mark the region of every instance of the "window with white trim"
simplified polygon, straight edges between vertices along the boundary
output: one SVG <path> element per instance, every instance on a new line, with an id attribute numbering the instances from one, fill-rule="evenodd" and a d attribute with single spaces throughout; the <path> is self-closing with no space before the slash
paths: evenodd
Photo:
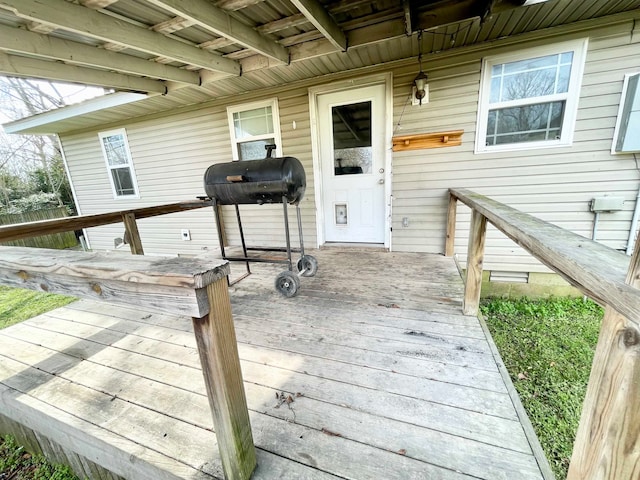
<path id="1" fill-rule="evenodd" d="M 580 88 L 588 40 L 581 40 L 521 51 L 517 53 L 486 58 L 483 63 L 476 140 L 476 153 L 571 145 L 573 137 Z"/>
<path id="2" fill-rule="evenodd" d="M 640 139 L 638 135 L 640 131 L 640 72 L 630 74 L 625 74 L 621 98 L 614 133 L 611 154 L 636 152 L 640 152 Z"/>
<path id="3" fill-rule="evenodd" d="M 272 156 L 282 156 L 279 117 L 277 99 L 227 107 L 228 118 L 232 145 L 233 160 L 246 160 L 261 159 L 266 157 L 266 151 L 265 146 L 269 144 L 277 144 Z"/>
<path id="4" fill-rule="evenodd" d="M 100 143 L 107 168 L 112 189 L 115 198 L 133 197 L 137 199 L 138 195 L 137 183 L 125 128 L 103 132 L 99 132 Z"/>

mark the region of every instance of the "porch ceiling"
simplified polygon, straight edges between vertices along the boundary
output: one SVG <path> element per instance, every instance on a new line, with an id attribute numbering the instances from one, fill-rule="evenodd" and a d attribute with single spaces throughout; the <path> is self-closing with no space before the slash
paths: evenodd
<path id="1" fill-rule="evenodd" d="M 418 54 L 417 32 L 423 31 L 422 50 L 426 55 L 565 24 L 627 12 L 640 8 L 640 0 L 584 0 L 578 4 L 569 0 L 269 0 L 29 0 L 0 0 L 0 75 L 42 78 L 108 87 L 120 91 L 138 92 L 162 98 L 135 103 L 137 113 L 149 113 L 310 79 L 321 76 L 414 57 Z M 57 131 L 70 130 L 74 125 L 58 125 Z"/>

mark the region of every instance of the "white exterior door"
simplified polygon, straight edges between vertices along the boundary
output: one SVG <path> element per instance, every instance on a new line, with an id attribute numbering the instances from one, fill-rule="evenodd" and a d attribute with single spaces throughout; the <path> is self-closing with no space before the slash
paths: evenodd
<path id="1" fill-rule="evenodd" d="M 324 216 L 325 242 L 385 243 L 385 184 L 385 86 L 381 84 L 345 91 L 318 95 L 318 120 L 319 148 L 322 176 L 322 205 Z"/>

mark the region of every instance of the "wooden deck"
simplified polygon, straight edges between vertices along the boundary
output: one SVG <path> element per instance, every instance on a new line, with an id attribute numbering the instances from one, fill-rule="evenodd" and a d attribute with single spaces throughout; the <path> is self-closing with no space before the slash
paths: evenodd
<path id="1" fill-rule="evenodd" d="M 461 315 L 462 283 L 453 259 L 434 255 L 385 253 L 378 250 L 327 249 L 316 252 L 320 267 L 316 277 L 303 279 L 299 296 L 287 300 L 274 292 L 273 281 L 282 266 L 253 263 L 254 274 L 230 289 L 237 337 L 258 462 L 255 479 L 535 479 L 548 478 L 546 462 L 532 453 L 538 449 L 537 441 L 525 432 L 491 342 L 478 318 Z M 84 300 L 0 331 L 0 429 L 16 428 L 16 421 L 38 438 L 82 458 L 74 463 L 90 478 L 169 479 L 200 479 L 223 478 L 190 318 L 176 317 Z M 97 473 L 96 465 L 106 467 L 114 474 Z"/>

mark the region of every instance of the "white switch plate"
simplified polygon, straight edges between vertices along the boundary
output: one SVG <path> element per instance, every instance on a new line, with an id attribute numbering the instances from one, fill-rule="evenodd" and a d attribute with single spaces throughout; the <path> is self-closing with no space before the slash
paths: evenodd
<path id="1" fill-rule="evenodd" d="M 183 229 L 181 230 L 182 240 L 185 241 L 191 241 L 190 230 L 187 229 Z"/>

